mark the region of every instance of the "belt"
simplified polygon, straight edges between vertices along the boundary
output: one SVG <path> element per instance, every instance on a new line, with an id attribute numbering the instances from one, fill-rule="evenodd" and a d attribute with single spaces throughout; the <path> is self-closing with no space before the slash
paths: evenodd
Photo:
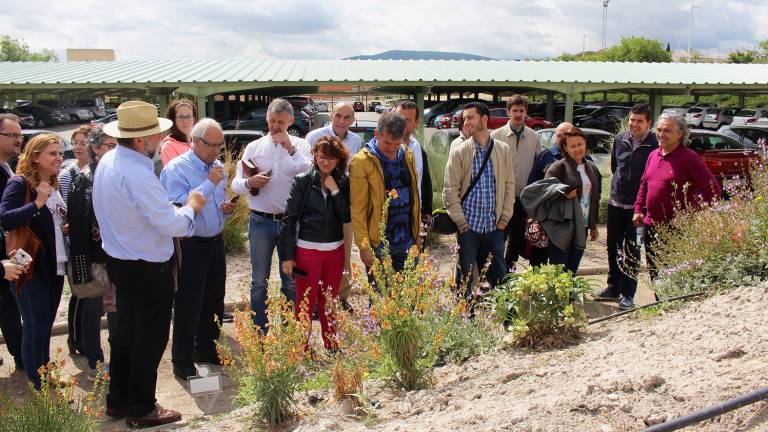
<path id="1" fill-rule="evenodd" d="M 281 213 L 279 214 L 267 213 L 255 210 L 251 210 L 251 213 L 258 216 L 268 219 L 273 219 L 271 220 L 277 221 L 281 220 L 283 218 L 283 214 Z"/>
<path id="2" fill-rule="evenodd" d="M 200 242 L 209 243 L 214 243 L 221 240 L 222 238 L 222 234 L 219 234 L 211 237 L 193 236 L 182 240 L 192 240 Z"/>

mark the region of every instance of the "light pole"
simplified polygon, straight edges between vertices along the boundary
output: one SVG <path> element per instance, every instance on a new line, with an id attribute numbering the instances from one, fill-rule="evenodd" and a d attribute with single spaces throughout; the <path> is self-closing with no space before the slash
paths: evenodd
<path id="1" fill-rule="evenodd" d="M 690 5 L 689 27 L 688 44 L 688 61 L 690 64 L 692 57 L 692 43 L 693 25 L 693 21 L 694 9 L 697 8 L 694 4 L 694 0 L 691 0 Z"/>
<path id="2" fill-rule="evenodd" d="M 607 26 L 608 6 L 609 0 L 603 0 L 603 12 L 602 35 L 602 49 L 606 49 L 607 39 Z"/>

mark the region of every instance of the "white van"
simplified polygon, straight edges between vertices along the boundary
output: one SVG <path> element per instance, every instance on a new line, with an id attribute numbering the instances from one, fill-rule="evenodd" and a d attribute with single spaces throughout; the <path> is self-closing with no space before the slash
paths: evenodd
<path id="1" fill-rule="evenodd" d="M 95 118 L 98 118 L 106 116 L 105 106 L 104 101 L 100 98 L 95 98 L 91 99 L 82 99 L 75 102 L 75 106 L 87 109 L 93 113 Z"/>

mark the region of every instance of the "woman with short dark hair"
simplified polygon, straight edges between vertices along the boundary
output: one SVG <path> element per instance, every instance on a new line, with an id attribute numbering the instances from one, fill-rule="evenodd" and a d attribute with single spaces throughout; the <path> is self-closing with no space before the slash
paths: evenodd
<path id="1" fill-rule="evenodd" d="M 345 262 L 343 224 L 351 221 L 349 205 L 349 179 L 345 173 L 349 154 L 347 149 L 337 137 L 325 136 L 318 140 L 312 150 L 314 164 L 310 170 L 295 177 L 281 223 L 279 243 L 283 259 L 281 264 L 283 273 L 293 276 L 296 284 L 296 297 L 295 312 L 297 317 L 303 314 L 310 316 L 317 305 L 324 344 L 327 350 L 336 350 L 334 319 L 326 309 L 326 299 L 337 299 Z"/>

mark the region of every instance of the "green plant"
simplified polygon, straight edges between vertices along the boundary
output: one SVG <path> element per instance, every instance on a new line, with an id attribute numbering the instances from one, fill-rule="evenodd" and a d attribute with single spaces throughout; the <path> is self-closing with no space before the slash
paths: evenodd
<path id="1" fill-rule="evenodd" d="M 512 342 L 515 347 L 539 347 L 558 345 L 568 338 L 577 335 L 586 324 L 583 306 L 585 294 L 592 292 L 588 280 L 582 277 L 576 277 L 569 271 L 564 271 L 562 265 L 546 265 L 530 268 L 522 273 L 509 273 L 495 290 L 490 293 L 485 302 L 492 309 L 496 322 L 508 324 L 512 334 Z"/>
<path id="2" fill-rule="evenodd" d="M 250 211 L 247 202 L 247 195 L 238 200 L 232 215 L 225 219 L 224 228 L 222 234 L 224 245 L 225 253 L 240 252 L 245 251 L 245 241 L 247 237 L 247 228 Z M 238 152 L 234 152 L 230 149 L 234 146 L 234 140 L 223 150 L 224 164 L 225 170 L 229 184 L 226 186 L 231 187 L 231 183 L 235 176 L 237 167 L 242 155 L 242 151 Z"/>
<path id="3" fill-rule="evenodd" d="M 253 323 L 251 311 L 247 310 L 234 312 L 235 338 L 242 350 L 240 356 L 233 356 L 231 347 L 223 342 L 217 342 L 217 349 L 223 366 L 230 369 L 237 386 L 236 401 L 243 405 L 257 404 L 257 412 L 262 419 L 273 425 L 279 424 L 289 417 L 295 402 L 294 394 L 303 379 L 300 368 L 305 358 L 306 329 L 309 324 L 307 316 L 296 318 L 292 303 L 287 301 L 278 288 L 274 285 L 269 288 L 267 304 L 268 329 L 266 335 Z"/>
<path id="4" fill-rule="evenodd" d="M 655 289 L 660 296 L 669 297 L 697 291 L 714 291 L 742 285 L 751 285 L 768 278 L 768 174 L 762 166 L 755 165 L 750 169 L 752 190 L 729 190 L 730 200 L 716 201 L 713 205 L 700 208 L 690 208 L 678 211 L 670 225 L 657 228 L 658 242 L 655 248 L 657 266 L 659 274 Z"/>
<path id="5" fill-rule="evenodd" d="M 98 419 L 102 413 L 102 404 L 106 375 L 102 380 L 101 363 L 97 365 L 99 369 L 96 382 L 90 391 L 81 396 L 76 395 L 74 389 L 76 384 L 73 377 L 66 384 L 62 380 L 61 370 L 65 363 L 61 359 L 58 363 L 52 362 L 39 369 L 42 385 L 39 391 L 32 390 L 31 398 L 17 403 L 10 400 L 4 393 L 0 393 L 0 432 L 35 432 L 39 431 L 54 432 L 93 432 L 98 431 L 100 425 Z"/>
<path id="6" fill-rule="evenodd" d="M 480 355 L 491 349 L 497 343 L 497 337 L 491 322 L 483 315 L 478 314 L 470 318 L 462 301 L 459 306 L 451 310 L 444 310 L 433 315 L 430 321 L 433 334 L 440 335 L 436 353 L 436 364 L 445 364 L 449 363 L 460 364 L 472 357 Z"/>

